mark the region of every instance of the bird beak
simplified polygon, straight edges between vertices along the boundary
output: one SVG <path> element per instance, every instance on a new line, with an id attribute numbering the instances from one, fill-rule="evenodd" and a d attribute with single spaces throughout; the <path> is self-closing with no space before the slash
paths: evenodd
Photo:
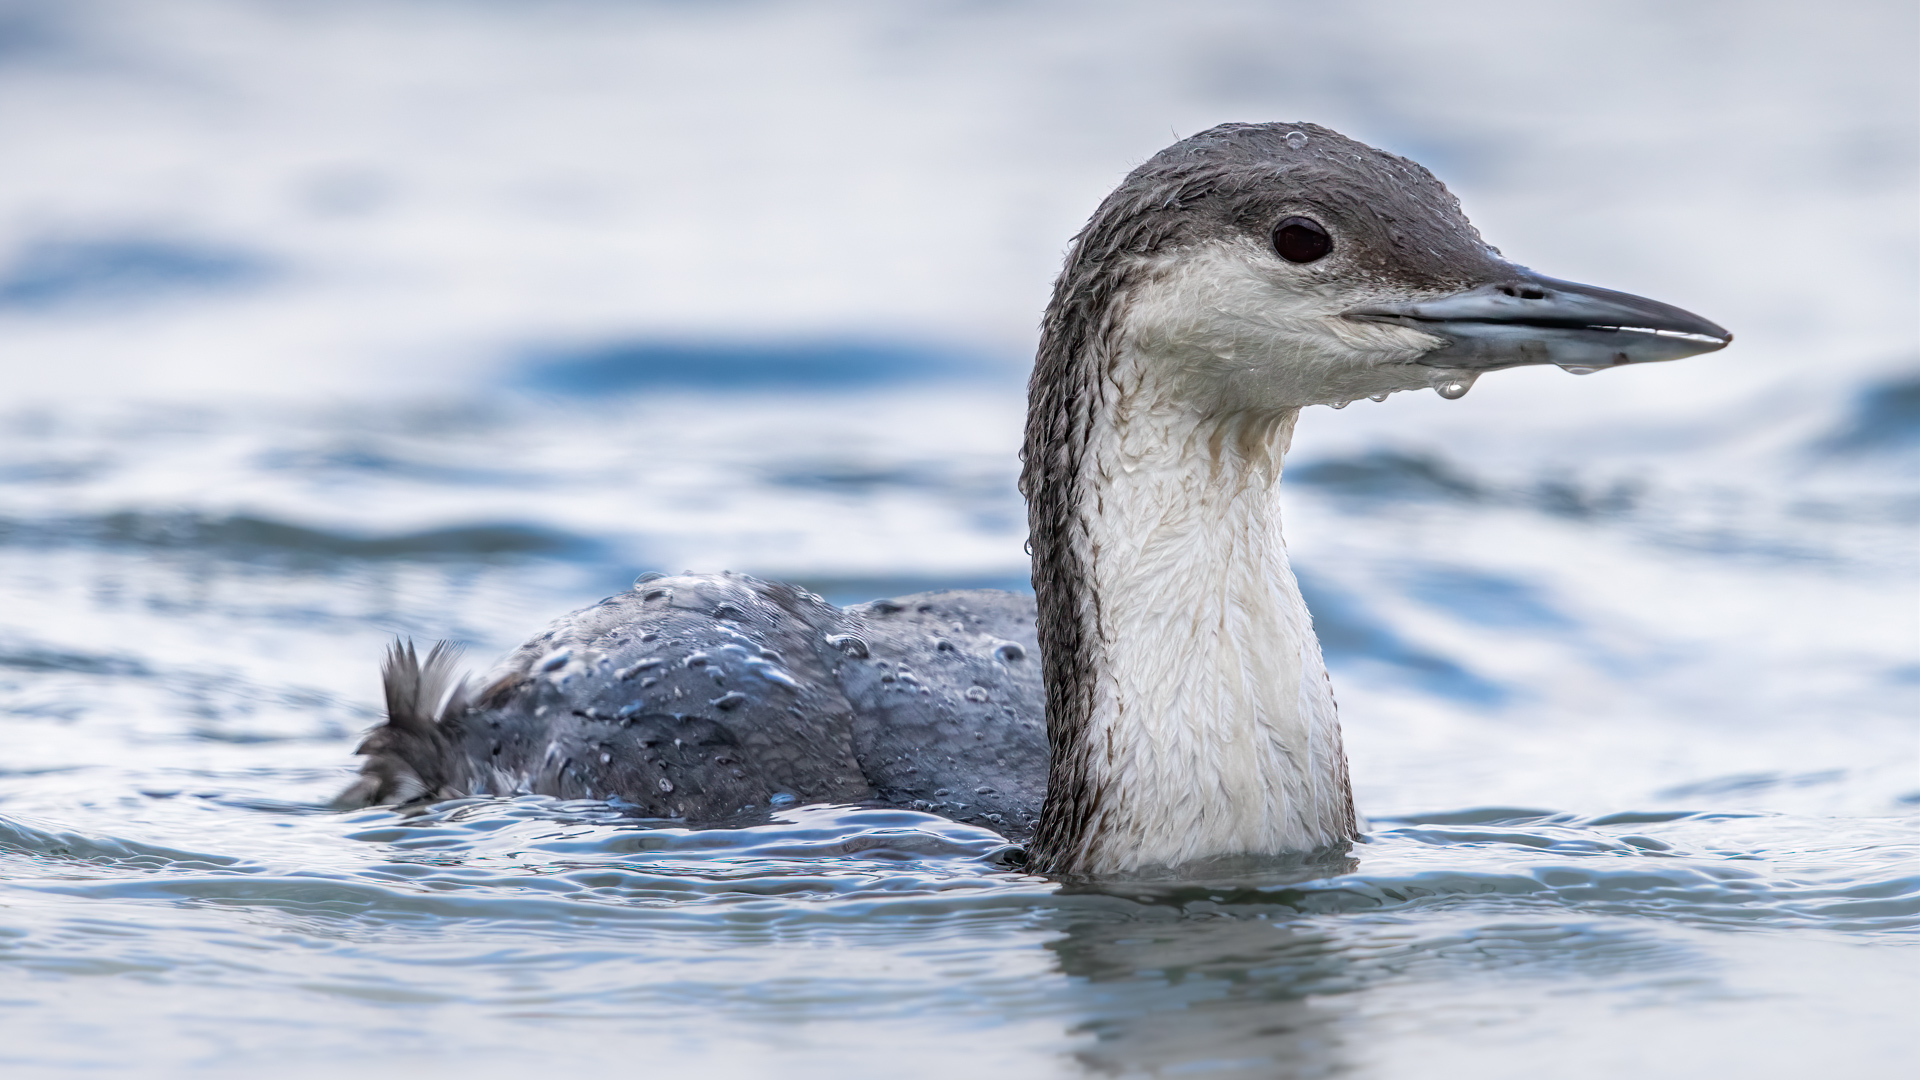
<path id="1" fill-rule="evenodd" d="M 1511 277 L 1465 291 L 1410 302 L 1368 305 L 1344 312 L 1346 318 L 1406 326 L 1444 340 L 1446 344 L 1422 356 L 1418 363 L 1434 367 L 1478 371 L 1533 364 L 1551 364 L 1581 372 L 1628 364 L 1671 360 L 1722 349 L 1733 340 L 1728 330 L 1687 311 L 1643 297 L 1544 277 L 1514 266 Z"/>

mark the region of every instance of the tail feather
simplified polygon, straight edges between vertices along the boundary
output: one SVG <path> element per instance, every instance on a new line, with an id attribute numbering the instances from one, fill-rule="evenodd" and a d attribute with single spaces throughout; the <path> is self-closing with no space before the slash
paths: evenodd
<path id="1" fill-rule="evenodd" d="M 389 726 L 419 734 L 430 732 L 441 721 L 465 709 L 466 679 L 456 680 L 455 667 L 462 649 L 450 641 L 435 642 L 422 665 L 410 640 L 403 642 L 396 639 L 390 646 L 382 671 Z"/>
<path id="2" fill-rule="evenodd" d="M 369 733 L 356 752 L 367 757 L 360 777 L 334 800 L 337 807 L 350 808 L 455 797 L 462 794 L 463 764 L 455 752 L 458 721 L 469 709 L 470 690 L 466 679 L 455 672 L 461 649 L 447 640 L 435 643 L 422 663 L 411 641 L 394 640 L 381 668 L 388 714 L 386 723 Z"/>

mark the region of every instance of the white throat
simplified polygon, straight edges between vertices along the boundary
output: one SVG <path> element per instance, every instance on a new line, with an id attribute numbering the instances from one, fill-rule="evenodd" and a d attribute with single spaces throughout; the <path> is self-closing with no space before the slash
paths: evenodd
<path id="1" fill-rule="evenodd" d="M 1135 341 L 1122 348 L 1108 372 L 1108 405 L 1095 418 L 1084 463 L 1079 542 L 1092 593 L 1094 695 L 1082 766 L 1102 796 L 1084 838 L 1079 868 L 1096 873 L 1178 864 L 1216 856 L 1310 851 L 1352 839 L 1354 823 L 1335 705 L 1311 619 L 1288 563 L 1277 504 L 1282 463 L 1298 408 L 1205 415 L 1184 400 L 1165 356 L 1146 356 Z"/>

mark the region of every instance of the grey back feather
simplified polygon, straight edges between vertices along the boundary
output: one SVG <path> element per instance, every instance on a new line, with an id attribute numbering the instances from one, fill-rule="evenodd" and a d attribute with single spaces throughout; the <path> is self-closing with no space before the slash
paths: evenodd
<path id="1" fill-rule="evenodd" d="M 527 793 L 570 798 L 619 798 L 634 814 L 708 822 L 749 818 L 789 802 L 875 802 L 926 810 L 1024 837 L 1039 814 L 1047 770 L 1031 599 L 991 590 L 921 594 L 840 610 L 793 586 L 726 574 L 659 577 L 564 617 L 507 658 L 477 697 L 454 674 L 457 652 L 443 642 L 421 661 L 410 644 L 394 644 L 384 671 L 389 720 L 364 739 L 362 776 L 337 800 L 342 807 L 407 803 L 467 795 Z"/>

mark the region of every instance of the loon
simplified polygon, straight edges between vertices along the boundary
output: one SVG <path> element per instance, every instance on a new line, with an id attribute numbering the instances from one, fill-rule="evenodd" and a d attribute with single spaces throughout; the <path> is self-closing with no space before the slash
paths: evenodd
<path id="1" fill-rule="evenodd" d="M 367 762 L 339 806 L 395 805 L 483 794 L 616 799 L 641 815 L 718 824 L 801 802 L 905 806 L 987 826 L 1025 846 L 1030 869 L 1061 875 L 1114 875 L 1222 858 L 1340 851 L 1359 836 L 1332 687 L 1281 536 L 1276 490 L 1300 409 L 1429 388 L 1457 399 L 1487 370 L 1551 363 L 1577 373 L 1717 351 L 1732 335 L 1704 318 L 1642 297 L 1549 278 L 1507 261 L 1471 227 L 1454 196 L 1422 166 L 1309 123 L 1224 124 L 1173 144 L 1130 172 L 1073 240 L 1046 311 L 1031 381 L 1020 487 L 1028 503 L 1033 597 L 988 590 L 932 592 L 838 608 L 801 588 L 734 574 L 644 575 L 631 590 L 559 619 L 470 689 L 444 642 L 424 657 L 396 643 L 384 670 L 388 717 L 359 747 Z"/>

